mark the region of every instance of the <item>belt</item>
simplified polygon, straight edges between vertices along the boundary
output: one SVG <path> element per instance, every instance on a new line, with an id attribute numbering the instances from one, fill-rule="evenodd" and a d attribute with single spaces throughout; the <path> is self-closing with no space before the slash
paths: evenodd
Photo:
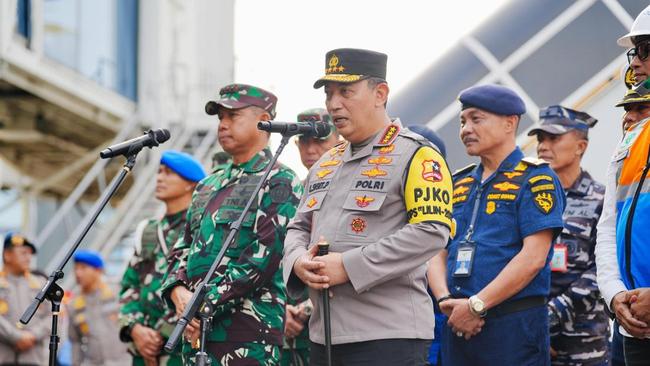
<path id="1" fill-rule="evenodd" d="M 530 297 L 526 297 L 501 304 L 491 309 L 489 309 L 485 317 L 486 319 L 494 318 L 517 312 L 527 310 L 536 307 L 546 305 L 547 301 L 546 297 L 542 296 L 532 296 Z"/>

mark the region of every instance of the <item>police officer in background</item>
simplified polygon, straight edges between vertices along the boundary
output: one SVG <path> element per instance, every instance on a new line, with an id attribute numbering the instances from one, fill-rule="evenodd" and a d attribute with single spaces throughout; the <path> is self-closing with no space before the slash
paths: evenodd
<path id="1" fill-rule="evenodd" d="M 580 164 L 588 145 L 588 131 L 597 123 L 596 119 L 583 112 L 556 105 L 541 109 L 539 115 L 540 123 L 527 134 L 536 136 L 538 143 L 537 149 L 538 157 L 548 162 L 558 176 L 566 195 L 566 205 L 563 215 L 564 229 L 555 242 L 551 265 L 551 291 L 548 303 L 552 365 L 606 365 L 608 358 L 609 320 L 596 283 L 595 247 L 596 241 L 596 226 L 602 211 L 605 186 L 592 179 L 588 172 L 581 169 Z"/>
<path id="2" fill-rule="evenodd" d="M 21 234 L 8 233 L 4 239 L 3 254 L 3 268 L 0 272 L 0 365 L 43 365 L 47 363 L 47 340 L 50 333 L 51 320 L 46 306 L 41 306 L 30 322 L 23 327 L 19 320 L 22 314 L 31 303 L 46 281 L 43 277 L 30 272 L 31 259 L 36 252 L 36 247 Z"/>
<path id="3" fill-rule="evenodd" d="M 430 273 L 435 281 L 433 290 L 442 311 L 449 316 L 448 327 L 443 336 L 443 364 L 456 366 L 471 365 L 550 365 L 548 315 L 546 307 L 549 291 L 551 242 L 563 227 L 562 218 L 564 195 L 558 178 L 543 160 L 526 158 L 516 145 L 515 138 L 521 115 L 525 113 L 525 105 L 518 95 L 506 87 L 495 85 L 482 85 L 463 90 L 459 97 L 462 107 L 460 118 L 460 137 L 469 155 L 478 157 L 482 160 L 478 166 L 473 164 L 454 173 L 453 207 L 456 233 L 444 252 L 432 260 Z"/>
<path id="4" fill-rule="evenodd" d="M 160 290 L 163 278 L 168 269 L 169 263 L 168 258 L 174 245 L 184 232 L 187 212 L 195 185 L 206 176 L 200 162 L 187 153 L 171 150 L 162 152 L 156 183 L 155 197 L 164 202 L 166 210 L 164 217 L 156 219 L 148 219 L 139 224 L 136 233 L 136 249 L 122 278 L 120 296 L 120 337 L 123 342 L 133 342 L 134 352 L 133 365 L 182 365 L 180 349 L 167 355 L 162 348 L 178 320 L 174 311 L 167 306 L 161 297 Z"/>
<path id="5" fill-rule="evenodd" d="M 403 128 L 400 121 L 390 119 L 385 110 L 389 89 L 386 80 L 386 54 L 358 49 L 337 49 L 327 53 L 325 61 L 325 75 L 314 84 L 315 88 L 325 87 L 326 106 L 339 133 L 347 140 L 324 154 L 312 167 L 305 183 L 306 190 L 296 216 L 289 226 L 283 260 L 284 277 L 290 297 L 299 297 L 307 285 L 314 308 L 309 324 L 311 344 L 310 361 L 312 365 L 324 365 L 326 359 L 321 289 L 330 288 L 334 295 L 331 301 L 332 356 L 334 365 L 426 365 L 427 352 L 433 335 L 434 320 L 431 301 L 426 289 L 426 262 L 442 248 L 447 241 L 451 224 L 451 177 L 444 159 L 424 138 Z M 330 244 L 328 255 L 316 257 L 317 243 L 321 237 Z"/>
<path id="6" fill-rule="evenodd" d="M 119 307 L 117 295 L 103 280 L 103 274 L 104 262 L 97 251 L 81 249 L 74 254 L 74 272 L 79 291 L 71 300 L 67 308 L 69 316 L 69 337 L 72 344 L 72 361 L 74 366 L 82 365 L 87 366 L 122 366 L 130 363 L 130 357 L 124 344 L 120 342 L 118 320 Z"/>
<path id="7" fill-rule="evenodd" d="M 285 319 L 285 340 L 282 353 L 281 366 L 300 366 L 309 364 L 309 340 L 308 321 L 313 308 L 306 289 L 301 296 L 295 299 L 291 298 L 287 300 Z M 303 165 L 309 170 L 320 157 L 339 142 L 340 137 L 332 122 L 331 118 L 324 108 L 312 108 L 299 113 L 297 117 L 298 122 L 326 122 L 330 129 L 330 133 L 324 137 L 319 137 L 302 134 L 296 137 L 296 142 Z"/>

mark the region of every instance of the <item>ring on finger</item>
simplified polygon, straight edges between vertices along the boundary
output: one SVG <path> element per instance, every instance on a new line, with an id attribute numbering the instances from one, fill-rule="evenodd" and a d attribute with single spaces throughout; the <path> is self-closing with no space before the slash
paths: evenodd
<path id="1" fill-rule="evenodd" d="M 461 337 L 463 337 L 464 333 L 463 335 L 463 332 L 458 331 L 457 333 L 456 331 L 456 336 Z"/>

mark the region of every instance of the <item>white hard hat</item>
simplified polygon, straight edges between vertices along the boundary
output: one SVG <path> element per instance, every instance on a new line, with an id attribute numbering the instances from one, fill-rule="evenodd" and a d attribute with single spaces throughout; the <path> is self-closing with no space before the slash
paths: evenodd
<path id="1" fill-rule="evenodd" d="M 618 45 L 626 48 L 630 48 L 634 47 L 634 42 L 633 44 L 632 38 L 637 36 L 644 35 L 650 35 L 650 6 L 648 6 L 638 15 L 633 24 L 629 33 L 625 35 L 617 40 Z"/>

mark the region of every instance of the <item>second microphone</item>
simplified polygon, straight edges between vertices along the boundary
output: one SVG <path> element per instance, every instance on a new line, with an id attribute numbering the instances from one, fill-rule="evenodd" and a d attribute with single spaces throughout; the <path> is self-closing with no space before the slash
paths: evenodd
<path id="1" fill-rule="evenodd" d="M 290 136 L 299 134 L 317 138 L 323 138 L 328 136 L 331 131 L 331 127 L 328 123 L 322 122 L 290 122 L 268 121 L 259 121 L 257 129 L 273 133 L 279 133 L 285 136 Z"/>

